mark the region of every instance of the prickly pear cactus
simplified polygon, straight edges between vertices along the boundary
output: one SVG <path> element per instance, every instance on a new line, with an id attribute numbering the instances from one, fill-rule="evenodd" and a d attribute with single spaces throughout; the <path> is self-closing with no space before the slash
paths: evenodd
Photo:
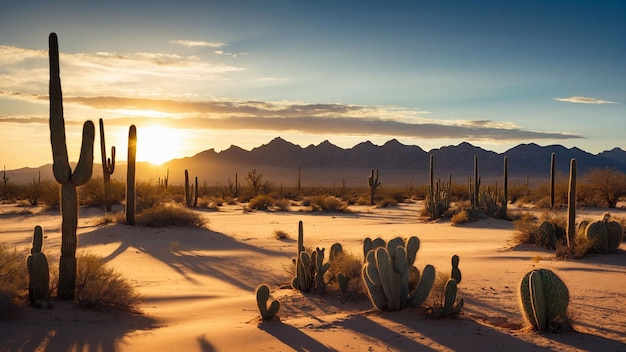
<path id="1" fill-rule="evenodd" d="M 273 319 L 278 312 L 280 308 L 280 302 L 276 300 L 272 300 L 270 294 L 270 290 L 268 286 L 263 284 L 257 288 L 256 293 L 257 304 L 261 315 L 264 320 L 269 320 Z"/>
<path id="2" fill-rule="evenodd" d="M 36 307 L 47 307 L 48 303 L 49 289 L 49 268 L 47 259 L 44 253 L 41 252 L 43 244 L 43 229 L 39 226 L 34 226 L 33 245 L 31 249 L 31 254 L 27 259 L 27 264 L 29 275 L 29 299 L 32 305 Z"/>
<path id="3" fill-rule="evenodd" d="M 434 267 L 431 274 L 430 266 L 425 267 L 424 274 L 420 276 L 418 271 L 412 265 L 415 260 L 416 254 L 419 248 L 419 240 L 415 237 L 409 238 L 406 242 L 401 238 L 397 237 L 389 241 L 386 246 L 381 246 L 369 251 L 366 256 L 366 263 L 361 273 L 372 304 L 378 309 L 395 310 L 399 310 L 409 305 L 419 306 L 428 295 L 434 281 Z M 411 273 L 417 271 L 414 277 L 419 277 L 419 281 L 414 289 L 410 285 Z"/>
<path id="4" fill-rule="evenodd" d="M 535 269 L 526 274 L 522 279 L 519 287 L 520 303 L 521 309 L 524 316 L 534 330 L 543 330 L 560 331 L 568 328 L 569 324 L 567 314 L 567 310 L 569 302 L 569 292 L 566 285 L 555 273 L 548 269 Z"/>

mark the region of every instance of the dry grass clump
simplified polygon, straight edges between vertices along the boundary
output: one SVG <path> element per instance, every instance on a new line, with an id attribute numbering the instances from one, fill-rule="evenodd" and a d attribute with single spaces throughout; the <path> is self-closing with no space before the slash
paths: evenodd
<path id="1" fill-rule="evenodd" d="M 535 221 L 536 219 L 532 214 L 528 213 L 524 213 L 518 220 L 513 221 L 515 231 L 513 235 L 512 241 L 517 244 L 536 244 L 538 240 L 539 236 L 539 224 Z"/>
<path id="2" fill-rule="evenodd" d="M 137 224 L 141 226 L 152 227 L 166 227 L 170 226 L 179 227 L 194 227 L 203 228 L 206 224 L 206 220 L 199 214 L 179 205 L 167 204 L 161 204 L 152 208 L 146 209 L 137 215 Z"/>
<path id="3" fill-rule="evenodd" d="M 274 238 L 282 240 L 289 239 L 290 237 L 289 233 L 286 232 L 282 230 L 274 230 Z"/>
<path id="4" fill-rule="evenodd" d="M 349 252 L 342 251 L 335 257 L 331 260 L 329 260 L 330 266 L 326 275 L 328 276 L 330 282 L 337 281 L 337 276 L 340 272 L 349 279 L 345 293 L 352 297 L 355 297 L 363 291 L 363 282 L 361 276 L 363 262 L 362 258 Z"/>
<path id="5" fill-rule="evenodd" d="M 349 211 L 346 204 L 339 199 L 333 196 L 317 195 L 309 198 L 309 203 L 313 211 L 320 212 L 335 212 L 340 213 Z"/>
<path id="6" fill-rule="evenodd" d="M 271 205 L 273 204 L 273 200 L 270 196 L 266 195 L 259 195 L 249 200 L 248 207 L 249 209 L 260 210 L 268 210 Z"/>
<path id="7" fill-rule="evenodd" d="M 19 311 L 21 307 L 25 304 L 25 300 L 21 299 L 26 293 L 28 289 L 28 280 L 26 262 L 26 251 L 17 251 L 17 249 L 10 250 L 4 246 L 0 245 L 0 318 L 9 317 Z"/>
<path id="8" fill-rule="evenodd" d="M 85 253 L 77 256 L 77 272 L 75 297 L 79 306 L 92 309 L 101 310 L 115 310 L 131 312 L 140 312 L 138 307 L 144 297 L 137 292 L 128 279 L 127 279 L 120 273 L 106 264 L 102 257 L 93 254 Z"/>
<path id="9" fill-rule="evenodd" d="M 470 222 L 470 218 L 468 213 L 469 212 L 464 209 L 462 209 L 462 210 L 458 212 L 451 217 L 451 220 L 452 224 L 456 225 L 465 223 Z"/>

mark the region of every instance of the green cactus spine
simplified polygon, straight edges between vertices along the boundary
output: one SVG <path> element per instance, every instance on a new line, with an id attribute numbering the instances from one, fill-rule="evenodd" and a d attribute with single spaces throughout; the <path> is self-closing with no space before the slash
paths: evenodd
<path id="1" fill-rule="evenodd" d="M 112 204 L 111 195 L 111 185 L 110 178 L 114 171 L 115 167 L 115 154 L 116 150 L 114 145 L 111 148 L 111 157 L 107 159 L 106 150 L 106 146 L 104 128 L 103 120 L 101 117 L 99 121 L 100 143 L 101 157 L 103 173 L 104 198 L 103 201 L 105 206 L 105 210 L 110 212 Z"/>
<path id="2" fill-rule="evenodd" d="M 84 184 L 91 178 L 93 167 L 93 147 L 95 135 L 94 124 L 90 121 L 86 121 L 83 126 L 82 143 L 79 160 L 73 171 L 70 166 L 67 153 L 59 63 L 58 39 L 55 33 L 51 33 L 49 37 L 49 52 L 50 74 L 49 92 L 50 106 L 50 117 L 49 121 L 53 161 L 53 173 L 56 180 L 61 186 L 62 239 L 59 269 L 59 276 L 58 297 L 62 300 L 72 300 L 74 295 L 76 276 L 76 259 L 75 255 L 77 243 L 76 231 L 78 219 L 78 196 L 75 188 Z"/>
<path id="3" fill-rule="evenodd" d="M 278 312 L 280 308 L 280 302 L 276 300 L 272 300 L 269 287 L 263 283 L 257 288 L 256 293 L 257 304 L 261 314 L 263 320 L 269 320 L 273 319 Z"/>
<path id="4" fill-rule="evenodd" d="M 47 307 L 49 292 L 49 268 L 47 259 L 44 253 L 42 253 L 43 239 L 43 229 L 39 226 L 34 226 L 33 243 L 31 250 L 31 254 L 27 259 L 27 264 L 29 276 L 29 299 L 32 305 L 38 307 Z"/>
<path id="5" fill-rule="evenodd" d="M 567 329 L 569 325 L 567 314 L 567 308 L 569 304 L 569 292 L 566 285 L 555 273 L 548 269 L 536 269 L 529 272 L 522 278 L 519 289 L 520 301 L 520 307 L 525 318 L 535 330 L 543 330 L 547 329 L 555 331 Z"/>
<path id="6" fill-rule="evenodd" d="M 570 170 L 568 192 L 567 219 L 566 235 L 568 248 L 572 249 L 574 246 L 574 241 L 576 234 L 576 228 L 575 219 L 576 215 L 575 211 L 576 205 L 576 159 L 572 158 L 570 162 Z"/>
<path id="7" fill-rule="evenodd" d="M 374 173 L 374 169 L 372 167 L 371 171 L 371 175 L 368 178 L 368 183 L 370 190 L 370 205 L 374 205 L 375 203 L 375 192 L 377 187 L 380 186 L 380 182 L 378 180 L 378 169 L 376 169 L 376 173 Z"/>
<path id="8" fill-rule="evenodd" d="M 126 204 L 125 208 L 126 218 L 126 224 L 133 226 L 135 225 L 136 197 L 135 177 L 136 171 L 136 157 L 137 135 L 137 131 L 135 125 L 131 125 L 129 128 L 128 147 L 127 168 L 126 197 Z"/>

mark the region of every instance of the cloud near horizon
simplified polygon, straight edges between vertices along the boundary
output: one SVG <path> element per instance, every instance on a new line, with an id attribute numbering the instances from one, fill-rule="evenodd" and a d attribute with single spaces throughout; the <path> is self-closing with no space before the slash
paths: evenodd
<path id="1" fill-rule="evenodd" d="M 565 102 L 575 103 L 588 104 L 619 104 L 616 102 L 610 101 L 593 98 L 578 96 L 572 96 L 574 97 L 564 98 L 554 98 L 554 100 Z"/>
<path id="2" fill-rule="evenodd" d="M 171 40 L 170 43 L 184 46 L 193 47 L 206 47 L 217 48 L 227 46 L 227 44 L 223 43 L 219 43 L 202 41 L 180 40 Z"/>
<path id="3" fill-rule="evenodd" d="M 554 139 L 558 140 L 584 138 L 580 135 L 561 132 L 546 132 L 523 129 L 511 122 L 500 122 L 489 120 L 466 120 L 444 121 L 425 118 L 421 115 L 429 112 L 403 108 L 338 104 L 310 104 L 294 102 L 228 101 L 182 101 L 128 98 L 104 96 L 100 97 L 64 97 L 65 104 L 75 104 L 100 110 L 105 110 L 104 116 L 118 116 L 104 119 L 107 124 L 113 126 L 126 126 L 133 124 L 139 126 L 159 125 L 179 129 L 294 131 L 316 134 L 371 135 L 433 139 L 449 139 L 505 141 L 518 141 L 544 139 Z M 37 117 L 24 118 L 0 117 L 0 123 L 47 123 L 47 118 Z M 19 98 L 47 101 L 47 96 L 21 94 Z M 159 119 L 147 116 L 155 116 L 154 112 L 159 113 Z M 9 94 L 0 90 L 0 96 Z"/>

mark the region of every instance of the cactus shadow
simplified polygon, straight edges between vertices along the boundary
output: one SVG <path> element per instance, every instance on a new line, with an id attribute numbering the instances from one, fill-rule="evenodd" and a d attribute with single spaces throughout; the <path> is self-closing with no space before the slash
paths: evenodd
<path id="1" fill-rule="evenodd" d="M 81 309 L 71 302 L 57 302 L 53 309 L 38 309 L 30 308 L 20 314 L 16 320 L 6 320 L 0 321 L 0 351 L 34 351 L 38 350 L 53 351 L 70 351 L 74 350 L 91 351 L 114 351 L 130 347 L 123 338 L 130 333 L 141 331 L 147 332 L 158 327 L 157 321 L 145 315 L 135 315 L 127 314 L 89 311 Z"/>
<path id="2" fill-rule="evenodd" d="M 258 326 L 259 329 L 271 335 L 295 351 L 338 351 L 330 346 L 327 346 L 306 334 L 297 328 L 283 323 L 277 320 L 271 321 L 263 321 Z"/>
<path id="3" fill-rule="evenodd" d="M 272 257 L 289 258 L 286 252 L 261 248 L 237 241 L 231 237 L 221 233 L 205 229 L 191 228 L 156 228 L 132 227 L 119 224 L 100 228 L 80 235 L 79 242 L 81 247 L 98 246 L 113 244 L 118 245 L 103 258 L 108 262 L 127 252 L 135 252 L 149 255 L 168 266 L 186 280 L 194 284 L 200 284 L 190 273 L 212 277 L 249 291 L 255 290 L 256 286 L 251 283 L 250 277 L 258 278 L 253 282 L 275 280 L 276 274 L 268 270 L 259 270 L 259 267 L 250 265 L 251 258 Z"/>

